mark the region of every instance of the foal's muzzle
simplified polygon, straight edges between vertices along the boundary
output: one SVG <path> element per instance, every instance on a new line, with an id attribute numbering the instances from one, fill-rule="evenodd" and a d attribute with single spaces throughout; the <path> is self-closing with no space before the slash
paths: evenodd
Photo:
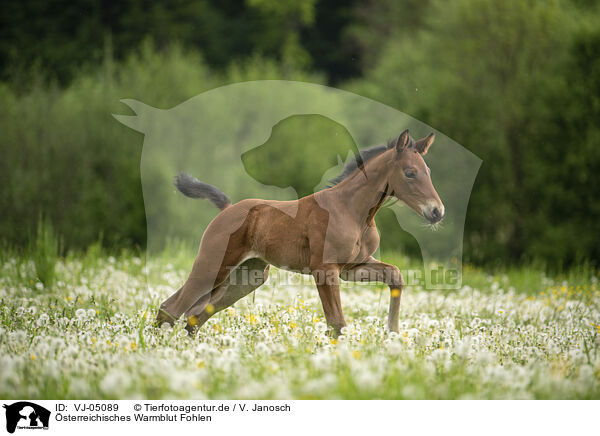
<path id="1" fill-rule="evenodd" d="M 432 224 L 438 223 L 443 219 L 445 211 L 444 206 L 434 205 L 430 205 L 421 209 L 425 218 Z"/>

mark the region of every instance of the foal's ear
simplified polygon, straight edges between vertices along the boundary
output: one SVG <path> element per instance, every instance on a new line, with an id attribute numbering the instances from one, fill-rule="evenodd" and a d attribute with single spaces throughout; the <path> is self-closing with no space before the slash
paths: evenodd
<path id="1" fill-rule="evenodd" d="M 415 147 L 418 152 L 422 155 L 426 154 L 429 148 L 433 143 L 435 139 L 435 134 L 432 132 L 427 136 L 419 140 L 415 143 Z"/>
<path id="2" fill-rule="evenodd" d="M 398 153 L 399 152 L 400 152 L 409 144 L 410 140 L 409 130 L 407 128 L 406 130 L 402 132 L 394 142 L 394 147 Z"/>

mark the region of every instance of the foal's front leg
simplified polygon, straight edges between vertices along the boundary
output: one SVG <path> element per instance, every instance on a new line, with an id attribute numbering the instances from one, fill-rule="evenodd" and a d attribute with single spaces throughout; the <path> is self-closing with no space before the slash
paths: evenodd
<path id="1" fill-rule="evenodd" d="M 316 283 L 326 319 L 328 324 L 333 327 L 335 336 L 340 334 L 342 328 L 346 325 L 342 310 L 339 286 L 339 269 L 337 266 L 333 267 L 324 266 L 312 269 L 312 273 Z"/>
<path id="2" fill-rule="evenodd" d="M 397 266 L 381 262 L 370 256 L 366 263 L 360 264 L 344 270 L 340 273 L 340 277 L 344 280 L 358 282 L 379 282 L 386 283 L 390 289 L 390 299 L 388 321 L 388 327 L 390 331 L 398 332 L 399 328 L 399 316 L 401 296 L 404 285 L 404 281 L 401 273 Z"/>

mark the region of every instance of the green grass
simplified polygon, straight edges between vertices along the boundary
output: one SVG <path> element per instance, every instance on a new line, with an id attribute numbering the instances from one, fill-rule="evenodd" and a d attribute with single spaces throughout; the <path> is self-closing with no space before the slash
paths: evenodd
<path id="1" fill-rule="evenodd" d="M 38 280 L 46 287 L 51 287 L 54 281 L 55 269 L 59 254 L 59 241 L 54 231 L 50 220 L 46 217 L 40 216 L 38 222 L 36 236 L 29 252 L 35 267 L 35 274 Z"/>
<path id="2" fill-rule="evenodd" d="M 34 261 L 5 250 L 0 267 L 0 397 L 5 398 L 342 398 L 354 399 L 379 398 L 600 398 L 600 295 L 597 272 L 587 266 L 550 277 L 534 266 L 491 271 L 465 266 L 462 288 L 450 291 L 428 290 L 410 285 L 403 294 L 400 334 L 390 333 L 385 328 L 389 292 L 382 285 L 345 283 L 341 292 L 348 327 L 336 341 L 327 333 L 316 289 L 309 280 L 274 269 L 268 283 L 230 309 L 215 315 L 194 338 L 187 335 L 181 322 L 173 328 L 155 328 L 152 324 L 159 303 L 182 284 L 191 261 L 188 251 L 176 244 L 148 262 L 129 251 L 113 257 L 95 244 L 84 254 L 70 254 L 56 261 L 53 284 L 41 286 Z M 386 257 L 404 269 L 420 267 L 417 261 L 394 255 Z"/>

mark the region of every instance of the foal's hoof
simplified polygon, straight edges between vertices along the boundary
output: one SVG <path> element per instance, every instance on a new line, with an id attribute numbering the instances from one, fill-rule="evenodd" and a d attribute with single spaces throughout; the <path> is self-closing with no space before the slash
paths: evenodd
<path id="1" fill-rule="evenodd" d="M 198 330 L 197 326 L 195 325 L 190 325 L 188 322 L 185 327 L 185 330 L 188 332 L 189 336 L 195 336 L 195 335 Z"/>
<path id="2" fill-rule="evenodd" d="M 388 324 L 388 329 L 390 332 L 399 333 L 399 324 L 397 323 L 393 323 L 395 324 Z"/>
<path id="3" fill-rule="evenodd" d="M 193 315 L 189 317 L 188 316 L 187 322 L 185 328 L 187 332 L 188 332 L 190 336 L 194 336 L 198 330 L 199 326 L 199 320 L 197 316 Z"/>
<path id="4" fill-rule="evenodd" d="M 186 325 L 185 330 L 187 331 L 189 339 L 190 338 L 195 338 L 196 335 L 199 329 L 195 327 L 191 327 L 188 325 Z"/>
<path id="5" fill-rule="evenodd" d="M 330 334 L 334 339 L 340 337 L 338 336 L 342 335 L 342 330 L 345 326 L 346 325 L 342 325 L 340 326 L 331 326 L 330 333 Z"/>
<path id="6" fill-rule="evenodd" d="M 165 323 L 167 323 L 171 325 L 173 325 L 176 320 L 175 317 L 174 317 L 163 309 L 159 308 L 158 311 L 155 321 L 154 325 L 159 328 Z"/>

